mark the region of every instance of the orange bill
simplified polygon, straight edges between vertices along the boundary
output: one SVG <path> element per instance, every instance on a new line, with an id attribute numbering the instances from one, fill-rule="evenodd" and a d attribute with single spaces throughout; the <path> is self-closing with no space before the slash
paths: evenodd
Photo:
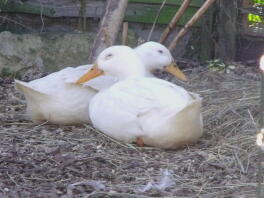
<path id="1" fill-rule="evenodd" d="M 94 64 L 90 70 L 77 80 L 76 84 L 82 84 L 92 79 L 104 74 L 104 71 L 98 68 L 97 64 Z"/>
<path id="2" fill-rule="evenodd" d="M 179 79 L 185 81 L 189 80 L 188 79 L 184 73 L 179 69 L 177 65 L 173 62 L 174 63 L 172 63 L 169 65 L 165 67 L 165 71 L 166 71 L 172 74 Z"/>

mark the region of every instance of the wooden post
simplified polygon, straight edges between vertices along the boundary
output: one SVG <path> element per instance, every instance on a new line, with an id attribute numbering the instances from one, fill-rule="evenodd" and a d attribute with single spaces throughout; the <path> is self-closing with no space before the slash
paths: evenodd
<path id="1" fill-rule="evenodd" d="M 93 43 L 89 58 L 89 62 L 93 62 L 101 51 L 110 46 L 113 45 L 120 29 L 128 2 L 128 0 L 107 0 L 106 10 L 104 15 L 102 19 L 101 20 L 99 30 Z"/>
<path id="2" fill-rule="evenodd" d="M 84 0 L 79 0 L 80 4 L 80 8 L 79 13 L 80 14 L 79 19 L 79 29 L 84 32 L 84 31 L 88 30 L 86 28 L 86 1 Z"/>
<path id="3" fill-rule="evenodd" d="M 200 53 L 199 58 L 202 63 L 204 63 L 207 61 L 212 59 L 214 54 L 214 50 L 215 48 L 214 44 L 213 25 L 213 14 L 215 10 L 215 7 L 210 7 L 207 12 L 206 17 L 202 17 L 201 21 L 202 25 L 202 27 L 200 31 L 200 45 L 199 49 Z"/>
<path id="4" fill-rule="evenodd" d="M 217 20 L 217 25 L 218 23 L 217 29 L 218 39 L 216 47 L 216 56 L 223 60 L 225 62 L 230 62 L 234 60 L 236 52 L 236 21 L 237 5 L 237 1 L 223 0 L 219 1 L 218 0 L 217 8 L 219 15 L 218 13 Z"/>
<path id="5" fill-rule="evenodd" d="M 128 22 L 124 22 L 123 24 L 122 39 L 122 45 L 127 45 L 128 39 Z"/>

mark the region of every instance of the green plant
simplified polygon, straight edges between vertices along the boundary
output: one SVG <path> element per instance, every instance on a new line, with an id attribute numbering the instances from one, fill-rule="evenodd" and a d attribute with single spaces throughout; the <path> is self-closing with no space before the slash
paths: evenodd
<path id="1" fill-rule="evenodd" d="M 233 70 L 235 69 L 235 65 L 230 64 L 230 65 L 227 64 L 222 61 L 223 60 L 217 59 L 213 59 L 215 60 L 210 60 L 206 62 L 208 64 L 206 65 L 210 71 L 218 72 L 223 73 L 229 73 Z"/>

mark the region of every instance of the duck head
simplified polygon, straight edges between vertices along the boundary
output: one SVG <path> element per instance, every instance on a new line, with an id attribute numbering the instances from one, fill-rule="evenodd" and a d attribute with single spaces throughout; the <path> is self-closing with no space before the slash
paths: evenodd
<path id="1" fill-rule="evenodd" d="M 152 76 L 152 73 L 157 69 L 164 70 L 172 74 L 176 77 L 182 80 L 187 80 L 187 78 L 183 72 L 178 68 L 169 50 L 163 45 L 157 42 L 150 41 L 142 44 L 134 49 L 144 64 L 147 71 L 147 75 Z"/>
<path id="2" fill-rule="evenodd" d="M 101 75 L 105 75 L 117 77 L 119 81 L 130 77 L 139 76 L 144 76 L 146 75 L 146 71 L 144 65 L 135 52 L 132 48 L 125 46 L 112 46 L 102 51 L 99 55 L 95 63 L 92 68 L 77 81 L 77 84 L 81 84 L 87 81 L 97 77 Z"/>

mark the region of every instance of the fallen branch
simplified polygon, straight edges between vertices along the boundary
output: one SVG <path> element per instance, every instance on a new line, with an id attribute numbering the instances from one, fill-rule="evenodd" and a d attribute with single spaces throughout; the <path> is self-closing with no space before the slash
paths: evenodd
<path id="1" fill-rule="evenodd" d="M 215 1 L 216 0 L 207 0 L 203 5 L 195 14 L 185 25 L 176 36 L 169 46 L 168 48 L 171 50 L 173 50 L 176 46 L 178 42 L 190 28 L 208 9 Z"/>
<path id="2" fill-rule="evenodd" d="M 8 18 L 8 15 L 4 15 L 6 16 L 0 16 L 0 19 L 2 19 L 1 24 L 5 23 L 6 21 L 11 22 L 15 24 L 19 25 L 24 28 L 32 32 L 37 33 L 39 33 L 37 31 L 25 25 L 24 25 L 21 23 L 10 18 Z"/>
<path id="3" fill-rule="evenodd" d="M 166 28 L 162 34 L 159 42 L 161 43 L 165 43 L 164 42 L 167 38 L 174 27 L 175 27 L 177 23 L 183 15 L 185 11 L 188 7 L 191 1 L 192 0 L 184 0 L 184 1 L 179 9 L 176 13 L 171 21 Z"/>

